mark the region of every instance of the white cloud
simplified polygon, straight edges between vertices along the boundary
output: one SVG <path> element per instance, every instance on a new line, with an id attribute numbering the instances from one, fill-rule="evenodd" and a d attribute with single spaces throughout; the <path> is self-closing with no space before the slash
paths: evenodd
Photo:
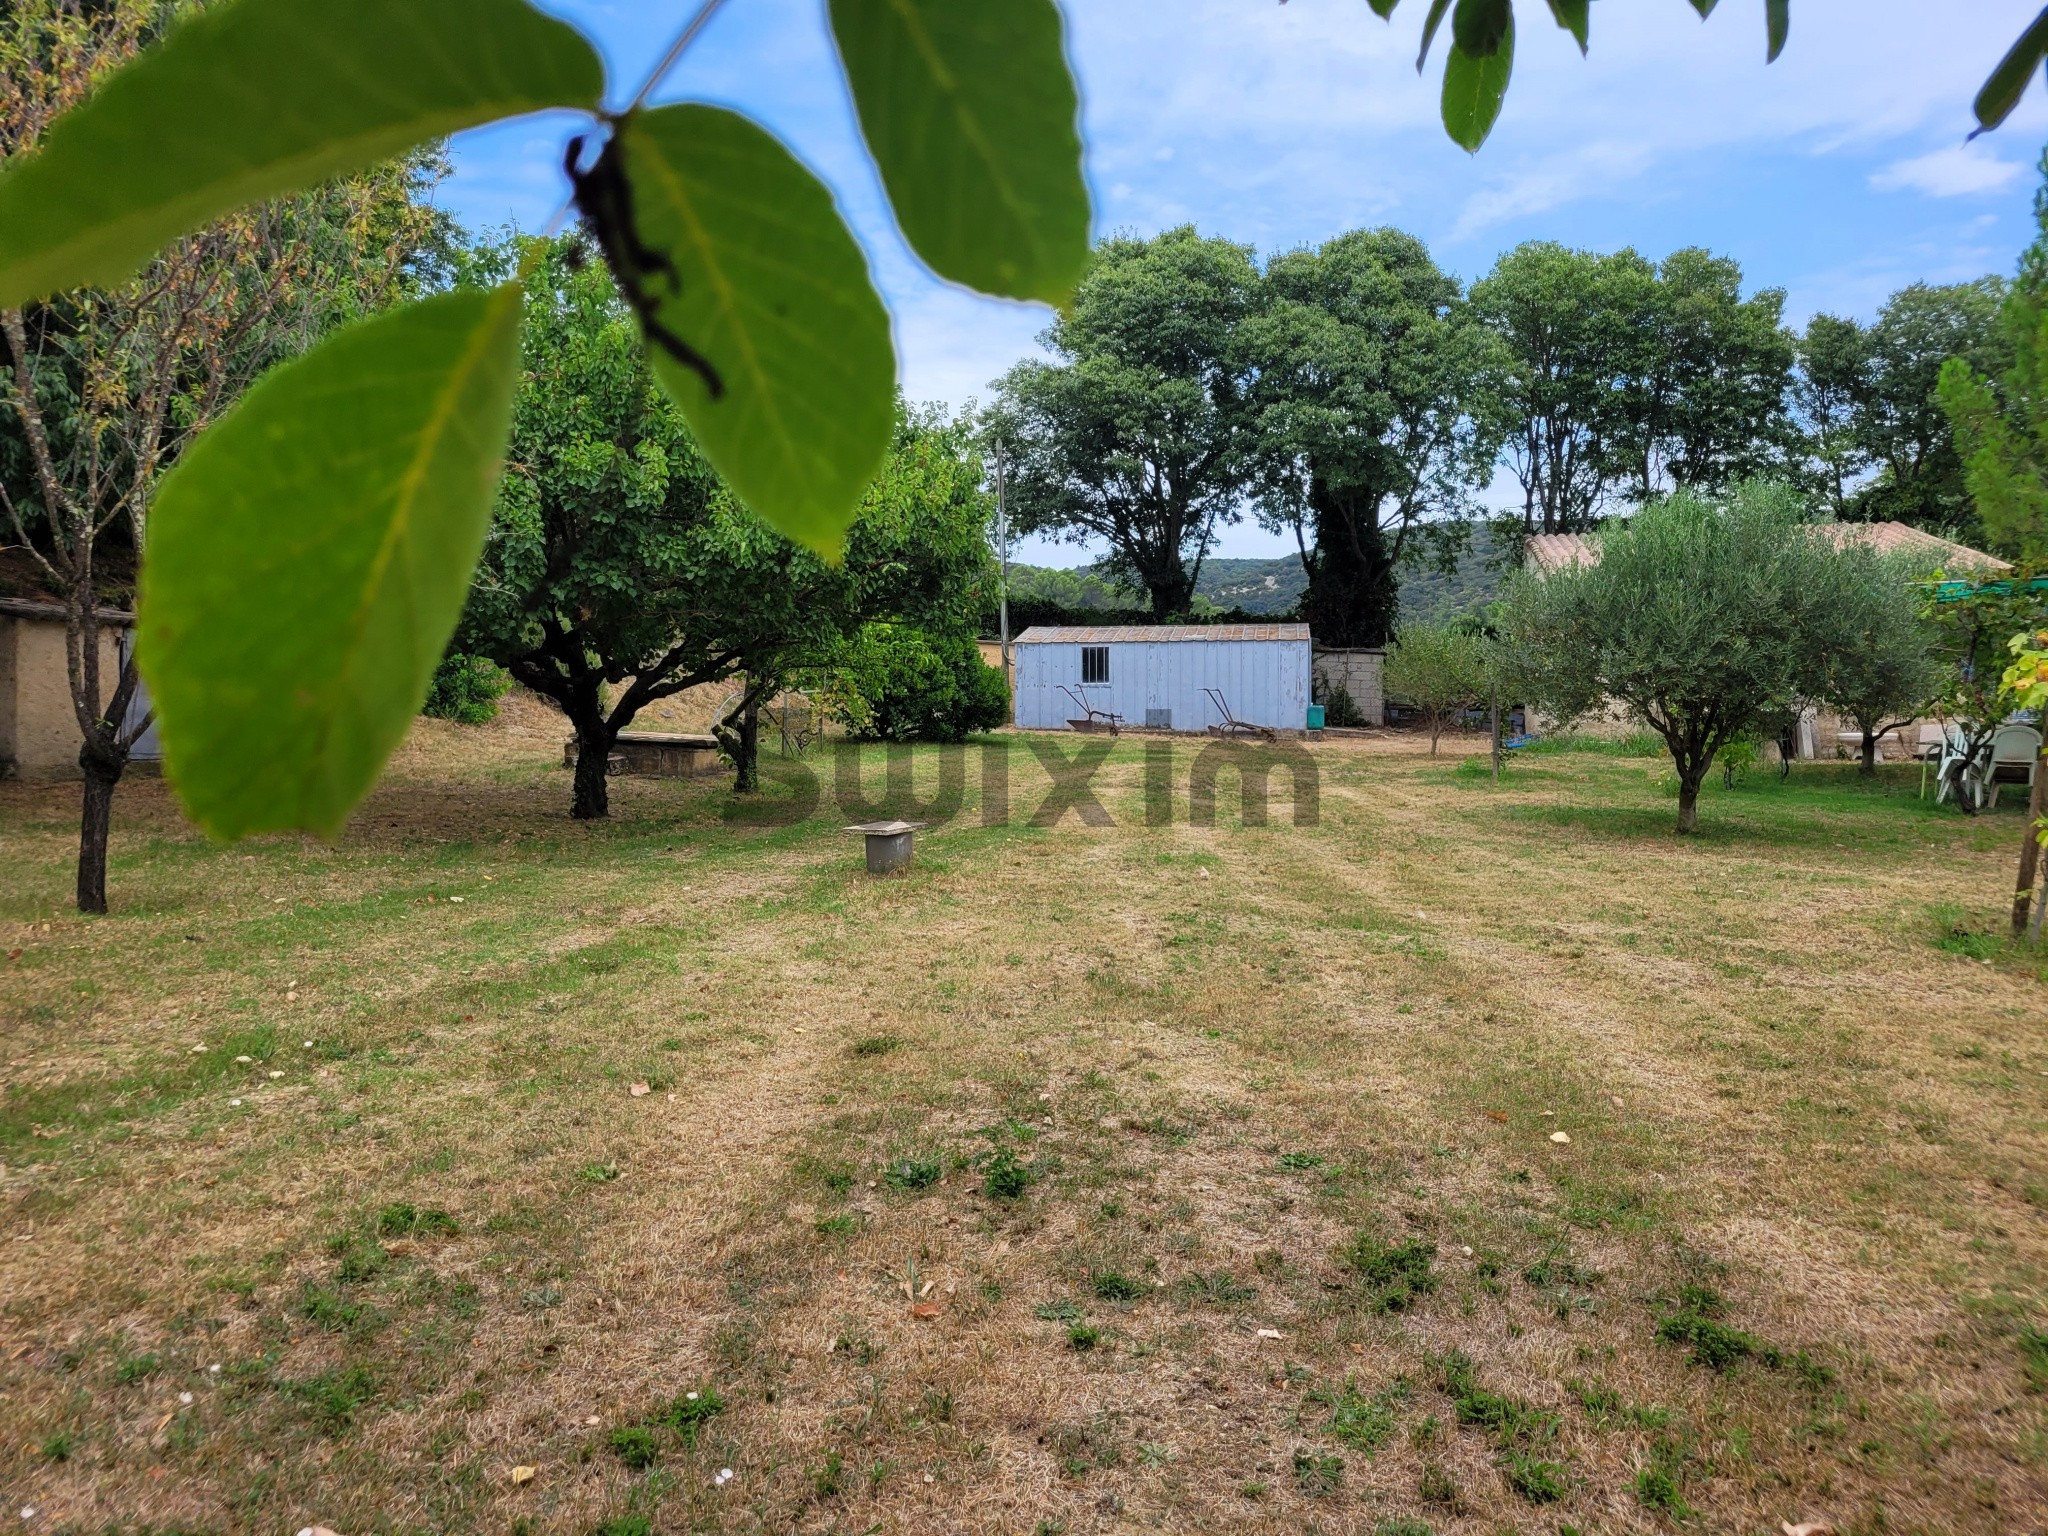
<path id="1" fill-rule="evenodd" d="M 1895 162 L 1872 175 L 1869 184 L 1878 191 L 1914 190 L 1936 198 L 1999 192 L 2024 174 L 2026 168 L 2018 162 L 1999 159 L 1971 145 L 1957 145 Z"/>

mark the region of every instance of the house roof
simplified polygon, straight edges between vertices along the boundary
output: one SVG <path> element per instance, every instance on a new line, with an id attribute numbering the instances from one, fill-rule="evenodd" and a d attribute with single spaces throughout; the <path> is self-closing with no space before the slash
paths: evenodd
<path id="1" fill-rule="evenodd" d="M 1996 571 L 2011 569 L 2009 562 L 1895 521 L 1872 523 L 1833 523 L 1817 525 L 1821 533 L 1839 547 L 1852 541 L 1884 554 L 1906 554 L 1927 558 L 1933 568 Z M 1539 534 L 1525 540 L 1525 567 L 1543 575 L 1569 566 L 1596 564 L 1600 557 L 1598 537 L 1590 534 Z"/>
<path id="2" fill-rule="evenodd" d="M 1310 626 L 1300 623 L 1252 624 L 1117 626 L 1034 626 L 1017 637 L 1013 644 L 1058 644 L 1159 643 L 1206 641 L 1309 641 Z"/>

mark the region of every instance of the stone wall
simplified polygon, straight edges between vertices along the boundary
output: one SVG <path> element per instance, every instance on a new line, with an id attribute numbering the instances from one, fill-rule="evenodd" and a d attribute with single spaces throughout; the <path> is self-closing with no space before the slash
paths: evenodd
<path id="1" fill-rule="evenodd" d="M 1313 700 L 1324 703 L 1331 685 L 1341 685 L 1350 696 L 1368 725 L 1384 724 L 1383 649 L 1317 649 L 1312 658 Z"/>
<path id="2" fill-rule="evenodd" d="M 65 650 L 65 628 L 61 619 L 0 612 L 0 776 L 37 780 L 79 779 L 78 753 L 82 741 L 70 693 Z M 102 628 L 102 689 L 110 694 L 121 673 L 118 632 Z"/>

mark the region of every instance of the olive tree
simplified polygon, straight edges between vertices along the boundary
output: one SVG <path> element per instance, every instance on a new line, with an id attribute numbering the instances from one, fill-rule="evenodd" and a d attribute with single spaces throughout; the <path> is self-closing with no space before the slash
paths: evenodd
<path id="1" fill-rule="evenodd" d="M 1665 739 L 1679 779 L 1678 832 L 1695 832 L 1700 785 L 1722 747 L 1805 696 L 1822 693 L 1815 623 L 1828 586 L 1829 547 L 1802 520 L 1799 499 L 1783 486 L 1749 482 L 1716 499 L 1681 491 L 1600 534 L 1598 560 L 1510 581 L 1499 621 L 1504 669 L 1525 701 L 1557 717 L 1573 719 L 1610 703 L 1622 704 Z"/>
<path id="2" fill-rule="evenodd" d="M 1859 727 L 1861 773 L 1874 774 L 1878 739 L 1918 718 L 1941 689 L 1945 670 L 1935 655 L 1931 636 L 1920 618 L 1924 562 L 1884 556 L 1859 541 L 1846 541 L 1830 555 L 1817 624 L 1819 696 Z"/>
<path id="3" fill-rule="evenodd" d="M 1487 696 L 1489 681 L 1487 642 L 1478 633 L 1454 623 L 1413 623 L 1401 625 L 1384 659 L 1383 684 L 1388 698 L 1416 710 L 1429 733 L 1431 756 L 1437 755 L 1441 733 Z"/>

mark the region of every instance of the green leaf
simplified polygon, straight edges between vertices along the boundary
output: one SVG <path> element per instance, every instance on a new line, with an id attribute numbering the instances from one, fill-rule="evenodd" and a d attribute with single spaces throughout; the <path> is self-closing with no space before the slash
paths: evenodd
<path id="1" fill-rule="evenodd" d="M 2018 104 L 2035 69 L 2048 55 L 2048 9 L 2044 9 L 1993 71 L 1975 99 L 1974 111 L 1982 132 L 1998 127 Z"/>
<path id="2" fill-rule="evenodd" d="M 1453 19 L 1454 46 L 1475 58 L 1489 57 L 1498 51 L 1512 21 L 1511 0 L 1458 0 Z"/>
<path id="3" fill-rule="evenodd" d="M 1589 29 L 1589 0 L 1549 0 L 1550 9 L 1558 25 L 1569 32 L 1579 44 L 1583 55 L 1588 51 Z"/>
<path id="4" fill-rule="evenodd" d="M 191 816 L 218 837 L 291 829 L 336 836 L 419 710 L 462 608 L 487 528 L 518 379 L 519 288 L 439 296 L 348 328 L 265 377 L 228 416 L 199 439 L 160 487 L 152 515 L 138 622 L 140 661 L 156 707 L 167 770 Z"/>
<path id="5" fill-rule="evenodd" d="M 708 458 L 746 504 L 778 530 L 829 555 L 836 554 L 864 489 L 882 464 L 893 432 L 895 363 L 888 315 L 872 284 L 863 254 L 839 216 L 828 189 L 767 132 L 731 111 L 686 104 L 634 114 L 617 129 L 640 242 L 674 267 L 644 274 L 644 290 L 660 326 L 703 356 L 721 385 L 716 394 L 700 373 L 657 345 L 652 351 L 657 374 L 681 405 Z"/>
<path id="6" fill-rule="evenodd" d="M 865 136 L 907 240 L 938 275 L 987 293 L 1064 304 L 1089 260 L 1090 201 L 1083 173 L 1076 88 L 1065 59 L 1061 13 L 1051 0 L 831 0 L 831 22 Z"/>
<path id="7" fill-rule="evenodd" d="M 11 307 L 65 288 L 121 283 L 172 239 L 249 203 L 313 186 L 464 128 L 548 107 L 596 108 L 604 88 L 602 63 L 577 31 L 514 0 L 238 0 L 208 7 L 109 79 L 92 98 L 53 124 L 37 153 L 19 155 L 0 177 L 0 307 Z"/>
<path id="8" fill-rule="evenodd" d="M 1368 6 L 1383 20 L 1390 20 L 1398 0 L 1368 0 Z"/>
<path id="9" fill-rule="evenodd" d="M 1767 63 L 1774 62 L 1781 54 L 1789 35 L 1789 0 L 1766 0 L 1768 46 L 1767 53 Z"/>
<path id="10" fill-rule="evenodd" d="M 1707 18 L 1718 3 L 1718 0 L 1690 0 L 1695 9 L 1703 19 Z"/>
<path id="11" fill-rule="evenodd" d="M 1447 62 L 1442 95 L 1442 120 L 1452 140 L 1471 152 L 1476 152 L 1490 132 L 1499 114 L 1512 71 L 1515 32 L 1511 21 L 1495 53 L 1477 58 L 1454 45 Z"/>
<path id="12" fill-rule="evenodd" d="M 1449 11 L 1452 0 L 1432 0 L 1431 9 L 1426 15 L 1416 67 L 1418 74 L 1422 71 L 1435 36 L 1445 16 Z"/>

